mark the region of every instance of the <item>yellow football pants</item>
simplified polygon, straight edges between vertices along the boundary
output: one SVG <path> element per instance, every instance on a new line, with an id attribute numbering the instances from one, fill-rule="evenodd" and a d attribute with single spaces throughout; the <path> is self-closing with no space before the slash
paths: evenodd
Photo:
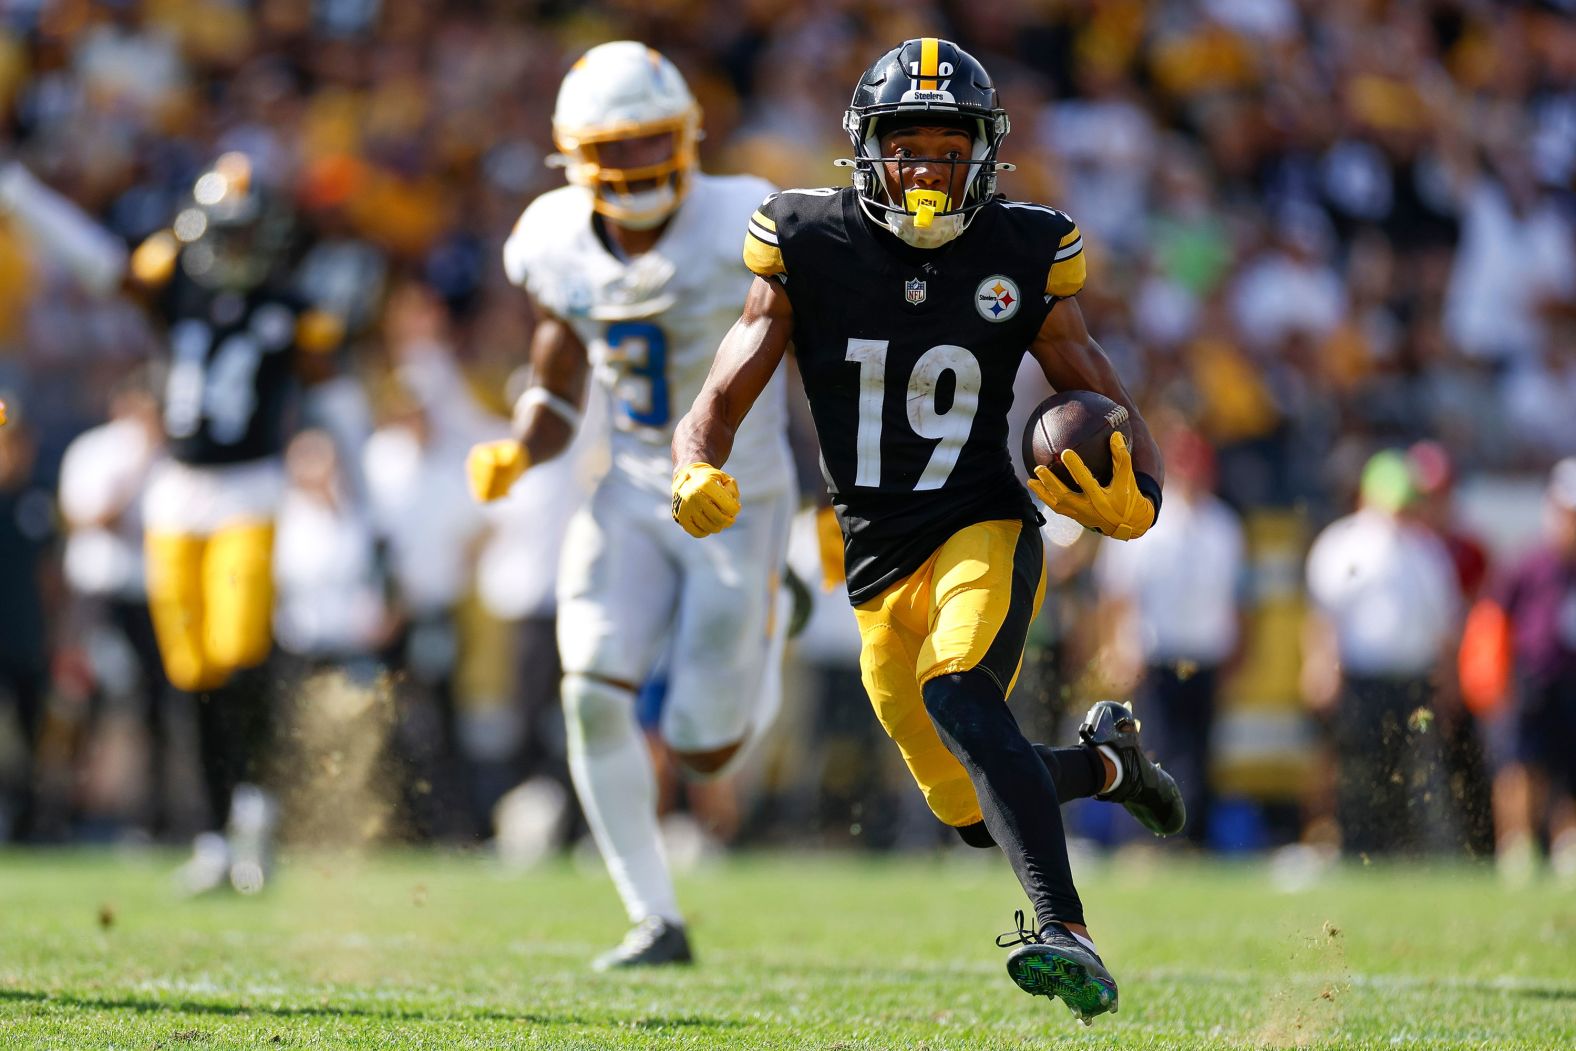
<path id="1" fill-rule="evenodd" d="M 261 664 L 270 650 L 273 595 L 271 559 L 274 529 L 270 522 L 235 524 L 209 536 L 148 532 L 145 542 L 149 604 L 164 668 L 171 683 L 178 688 L 196 693 L 223 685 L 233 671 Z"/>
<path id="2" fill-rule="evenodd" d="M 854 610 L 862 638 L 861 676 L 880 723 L 897 746 L 932 811 L 943 822 L 956 828 L 982 820 L 978 799 L 963 767 L 942 743 L 922 700 L 921 687 L 935 677 L 981 668 L 1009 695 L 1020 670 L 1027 631 L 1043 600 L 1045 583 L 1043 551 L 1038 531 L 1017 520 L 984 522 L 967 527 L 946 540 L 918 570 Z"/>

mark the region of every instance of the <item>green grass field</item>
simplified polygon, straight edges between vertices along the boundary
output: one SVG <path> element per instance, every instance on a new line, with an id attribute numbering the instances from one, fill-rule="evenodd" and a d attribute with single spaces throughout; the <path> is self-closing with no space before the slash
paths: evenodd
<path id="1" fill-rule="evenodd" d="M 403 853 L 368 861 L 296 858 L 266 896 L 177 902 L 168 890 L 169 856 L 0 853 L 0 1049 L 417 1048 L 990 1048 L 1399 1047 L 1576 1048 L 1576 894 L 1545 885 L 1534 893 L 1508 895 L 1482 870 L 1350 868 L 1296 895 L 1276 892 L 1262 865 L 1221 866 L 1162 858 L 1084 868 L 1081 879 L 1092 928 L 1121 987 L 1122 1012 L 1083 1029 L 1061 1004 L 1021 994 L 1007 978 L 992 936 L 1008 927 L 1021 897 L 1000 859 L 981 855 L 863 860 L 805 854 L 731 859 L 681 879 L 700 962 L 692 969 L 614 976 L 590 974 L 586 959 L 619 939 L 625 928 L 606 877 L 565 863 L 523 875 L 504 875 L 483 859 Z"/>

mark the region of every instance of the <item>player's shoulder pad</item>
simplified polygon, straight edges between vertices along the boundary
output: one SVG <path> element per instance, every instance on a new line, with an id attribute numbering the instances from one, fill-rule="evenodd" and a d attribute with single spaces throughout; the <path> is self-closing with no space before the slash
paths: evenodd
<path id="1" fill-rule="evenodd" d="M 690 193 L 704 193 L 717 210 L 731 209 L 740 211 L 747 216 L 762 200 L 775 195 L 778 189 L 768 180 L 749 174 L 716 175 L 708 173 L 698 173 Z"/>
<path id="2" fill-rule="evenodd" d="M 129 264 L 129 274 L 137 285 L 150 290 L 159 290 L 169 283 L 174 274 L 180 246 L 172 231 L 162 230 L 149 235 L 133 252 Z"/>
<path id="3" fill-rule="evenodd" d="M 781 194 L 775 192 L 768 195 L 758 208 L 750 215 L 743 246 L 743 259 L 749 270 L 758 276 L 768 278 L 783 276 L 786 272 L 780 245 L 776 203 Z"/>
<path id="4" fill-rule="evenodd" d="M 770 194 L 750 217 L 744 245 L 744 260 L 751 271 L 762 277 L 787 276 L 781 247 L 792 237 L 814 227 L 814 223 L 835 211 L 839 188 L 793 188 Z"/>
<path id="5" fill-rule="evenodd" d="M 777 188 L 767 180 L 748 174 L 718 175 L 698 173 L 693 177 L 684 212 L 697 211 L 699 218 L 689 216 L 691 227 L 698 226 L 702 228 L 699 238 L 725 256 L 731 256 L 737 247 L 736 237 L 740 228 L 746 225 L 763 200 L 775 194 Z"/>
<path id="6" fill-rule="evenodd" d="M 1074 295 L 1083 288 L 1086 278 L 1086 264 L 1080 230 L 1072 218 L 1060 210 L 1047 206 L 1001 199 L 999 203 L 1006 209 L 1011 221 L 1029 229 L 1037 245 L 1055 245 L 1047 271 L 1044 294 L 1052 298 L 1066 298 Z"/>
<path id="7" fill-rule="evenodd" d="M 304 309 L 296 318 L 295 344 L 301 351 L 314 354 L 327 354 L 338 350 L 345 340 L 347 328 L 345 322 L 337 313 L 317 307 Z"/>
<path id="8" fill-rule="evenodd" d="M 566 234 L 574 228 L 575 223 L 589 221 L 589 201 L 584 190 L 579 187 L 566 185 L 540 195 L 524 210 L 504 244 L 502 261 L 510 283 L 530 289 L 533 284 L 533 273 L 545 265 L 554 246 L 563 243 Z"/>

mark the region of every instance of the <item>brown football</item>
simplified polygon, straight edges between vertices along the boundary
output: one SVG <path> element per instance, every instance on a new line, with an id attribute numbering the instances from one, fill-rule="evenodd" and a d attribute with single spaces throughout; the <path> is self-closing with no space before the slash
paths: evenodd
<path id="1" fill-rule="evenodd" d="M 1075 490 L 1079 488 L 1060 460 L 1063 450 L 1075 451 L 1102 486 L 1110 483 L 1112 474 L 1110 438 L 1113 431 L 1121 431 L 1131 451 L 1132 425 L 1126 408 L 1098 393 L 1085 390 L 1069 390 L 1052 395 L 1038 406 L 1025 429 L 1022 441 L 1023 459 L 1030 471 L 1037 465 L 1047 466 L 1061 480 Z"/>

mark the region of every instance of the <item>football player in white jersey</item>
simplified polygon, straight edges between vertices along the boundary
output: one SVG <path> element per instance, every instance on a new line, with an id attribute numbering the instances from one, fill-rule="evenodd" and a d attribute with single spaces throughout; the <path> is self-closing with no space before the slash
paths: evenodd
<path id="1" fill-rule="evenodd" d="M 474 493 L 481 500 L 500 498 L 523 471 L 562 452 L 579 424 L 587 395 L 606 399 L 611 425 L 611 469 L 570 526 L 560 566 L 558 628 L 571 771 L 582 806 L 634 928 L 620 945 L 593 962 L 599 968 L 690 962 L 691 952 L 658 832 L 652 764 L 636 719 L 635 695 L 665 651 L 672 656 L 661 734 L 679 762 L 694 776 L 714 776 L 725 769 L 766 719 L 783 625 L 774 601 L 796 494 L 786 436 L 785 381 L 780 371 L 736 438 L 736 454 L 750 461 L 751 503 L 717 545 L 697 545 L 671 526 L 672 426 L 699 392 L 720 341 L 736 316 L 753 277 L 739 260 L 736 231 L 771 187 L 757 178 L 707 176 L 697 169 L 700 110 L 677 68 L 656 50 L 623 40 L 594 47 L 566 74 L 556 102 L 552 129 L 570 185 L 544 194 L 525 210 L 503 250 L 508 276 L 528 291 L 539 316 L 531 347 L 533 384 L 516 403 L 514 438 L 475 446 L 466 465 Z"/>

